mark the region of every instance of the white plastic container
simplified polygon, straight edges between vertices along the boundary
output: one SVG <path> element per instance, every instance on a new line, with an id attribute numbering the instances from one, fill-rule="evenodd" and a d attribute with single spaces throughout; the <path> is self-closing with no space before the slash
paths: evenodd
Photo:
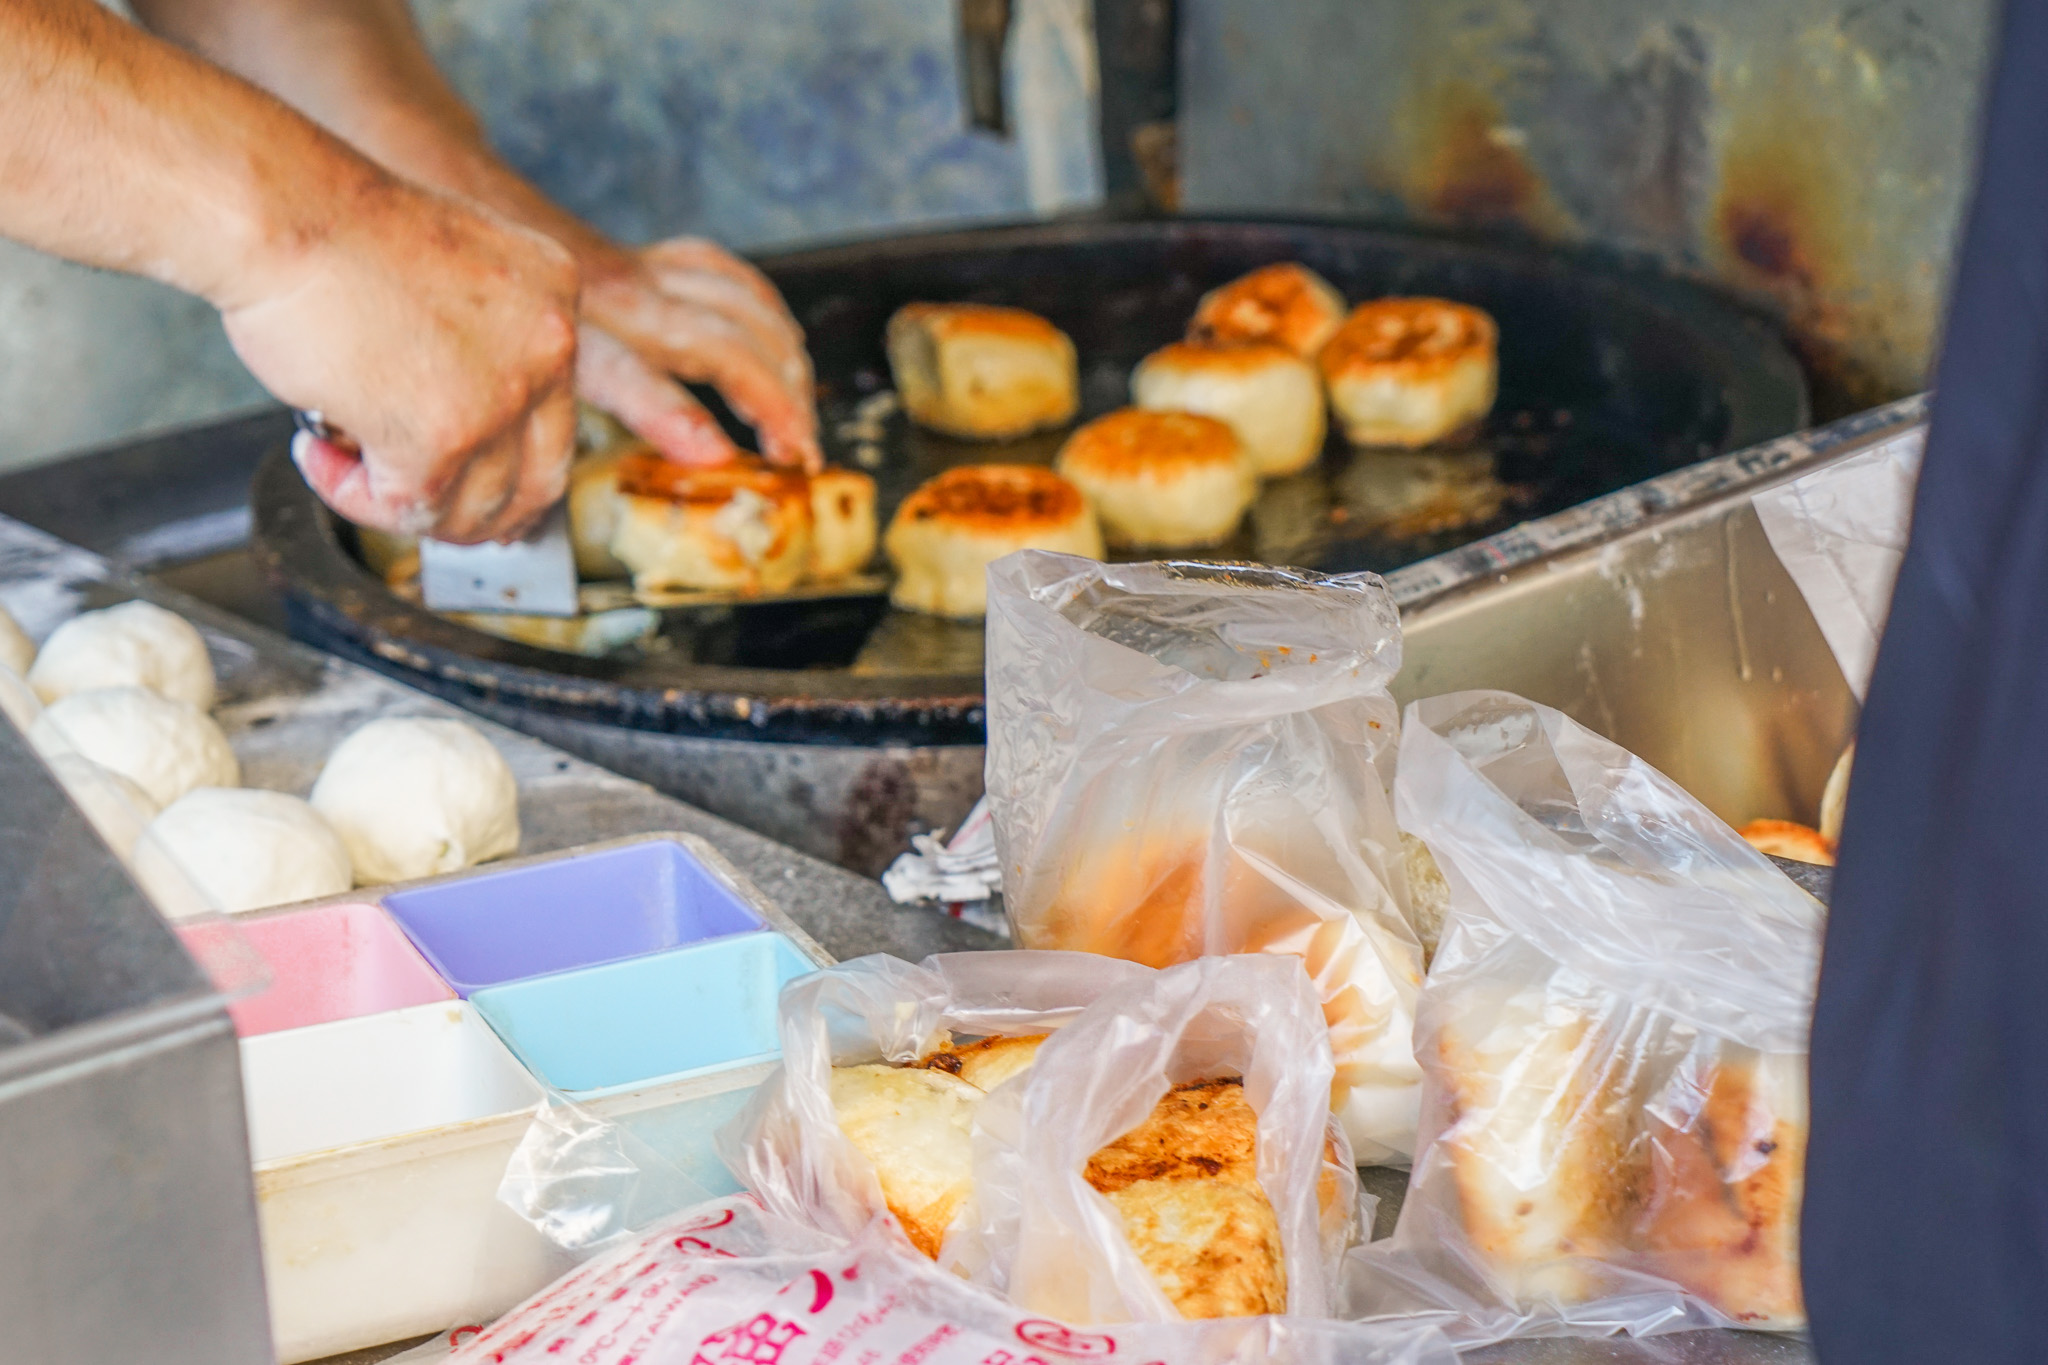
<path id="1" fill-rule="evenodd" d="M 273 1331 L 280 1363 L 286 1365 L 489 1319 L 539 1290 L 569 1267 L 539 1234 L 495 1198 L 509 1158 L 530 1124 L 541 1090 L 466 1003 L 456 1001 L 253 1037 L 241 1043 Z M 707 1198 L 739 1189 L 714 1152 L 712 1136 L 774 1067 L 760 1063 L 607 1096 L 584 1107 L 619 1124 Z"/>
<path id="2" fill-rule="evenodd" d="M 549 1247 L 535 1231 L 495 1201 L 497 1185 L 541 1095 L 539 1088 L 465 1002 L 453 1001 L 248 1038 L 240 1043 L 274 1337 L 280 1362 L 296 1362 L 433 1331 L 506 1308 L 558 1271 Z"/>

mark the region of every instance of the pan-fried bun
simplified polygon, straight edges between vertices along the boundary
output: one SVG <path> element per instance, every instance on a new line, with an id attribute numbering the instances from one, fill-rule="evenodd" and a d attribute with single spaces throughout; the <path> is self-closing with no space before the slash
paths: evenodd
<path id="1" fill-rule="evenodd" d="M 568 496 L 570 533 L 577 571 L 584 580 L 607 580 L 627 577 L 630 571 L 612 554 L 611 543 L 622 514 L 622 505 L 618 495 L 618 465 L 628 453 L 652 454 L 646 446 L 622 448 L 578 460 L 571 469 Z"/>
<path id="2" fill-rule="evenodd" d="M 1039 1047 L 1049 1034 L 1024 1036 L 983 1038 L 971 1043 L 956 1046 L 950 1041 L 918 1061 L 917 1065 L 950 1073 L 986 1092 L 1030 1068 Z"/>
<path id="3" fill-rule="evenodd" d="M 1262 267 L 1201 297 L 1187 333 L 1190 340 L 1230 343 L 1268 341 L 1280 344 L 1303 358 L 1314 358 L 1343 320 L 1346 304 L 1339 292 L 1318 274 L 1296 263 L 1280 263 Z"/>
<path id="4" fill-rule="evenodd" d="M 983 1092 L 942 1071 L 873 1064 L 832 1069 L 831 1096 L 840 1129 L 874 1168 L 887 1205 L 917 1248 L 935 1259 L 950 1221 L 972 1187 L 970 1128 Z"/>
<path id="5" fill-rule="evenodd" d="M 967 438 L 999 439 L 1017 436 L 1070 420 L 1078 406 L 1078 365 L 1072 340 L 1045 319 L 1022 309 L 973 304 L 911 303 L 898 310 L 888 323 L 885 341 L 896 389 L 908 415 L 921 426 Z"/>
<path id="6" fill-rule="evenodd" d="M 1134 371 L 1131 382 L 1133 401 L 1140 408 L 1159 411 L 1186 411 L 1219 418 L 1235 429 L 1260 477 L 1276 477 L 1294 473 L 1314 462 L 1322 449 L 1326 427 L 1324 394 L 1315 366 L 1276 342 L 1233 343 L 1184 342 L 1172 344 L 1147 356 Z"/>
<path id="7" fill-rule="evenodd" d="M 878 537 L 875 481 L 865 473 L 829 465 L 809 478 L 812 525 L 811 555 L 806 578 L 812 581 L 830 581 L 861 571 L 873 557 Z"/>
<path id="8" fill-rule="evenodd" d="M 1085 1179 L 1119 1212 L 1129 1244 L 1171 1302 L 1187 1319 L 1284 1313 L 1287 1299 L 1286 1267 L 1277 1219 L 1256 1174 L 1257 1116 L 1235 1077 L 1186 1084 L 1166 1094 L 1141 1124 L 1097 1152 L 1085 1167 Z"/>
<path id="9" fill-rule="evenodd" d="M 1036 547 L 1100 559 L 1104 548 L 1094 513 L 1076 486 L 1045 467 L 1021 465 L 972 465 L 953 468 L 926 482 L 900 505 L 885 535 L 884 546 L 899 575 L 890 597 L 901 608 L 955 617 L 976 617 L 986 610 L 986 568 L 991 562 L 1017 550 Z"/>
<path id="10" fill-rule="evenodd" d="M 747 458 L 712 467 L 683 467 L 648 452 L 623 456 L 617 468 L 618 519 L 610 550 L 632 572 L 638 592 L 691 590 L 778 591 L 794 586 L 808 565 L 811 541 L 810 500 L 805 478 Z"/>
<path id="11" fill-rule="evenodd" d="M 1834 865 L 1834 849 L 1832 843 L 1817 830 L 1795 822 L 1775 819 L 1758 819 L 1749 822 L 1738 831 L 1742 838 L 1763 853 L 1794 861 L 1830 866 Z"/>
<path id="12" fill-rule="evenodd" d="M 1256 496 L 1258 478 L 1236 433 L 1221 420 L 1185 412 L 1155 412 L 1126 407 L 1087 424 L 1071 435 L 1057 458 L 1056 468 L 1080 487 L 1094 507 L 1109 543 L 1120 546 L 1178 548 L 1212 545 L 1231 535 Z"/>
<path id="13" fill-rule="evenodd" d="M 1497 387 L 1497 330 L 1492 318 L 1479 308 L 1435 298 L 1386 298 L 1359 305 L 1325 346 L 1319 362 L 1331 401 L 1349 440 L 1356 445 L 1414 447 L 1429 445 L 1483 418 L 1494 403 Z"/>

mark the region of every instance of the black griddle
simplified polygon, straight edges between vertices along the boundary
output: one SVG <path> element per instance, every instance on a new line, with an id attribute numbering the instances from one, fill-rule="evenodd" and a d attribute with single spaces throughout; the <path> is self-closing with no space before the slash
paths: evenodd
<path id="1" fill-rule="evenodd" d="M 883 519 L 922 480 L 954 464 L 994 460 L 1050 463 L 1065 430 L 999 443 L 963 442 L 920 431 L 898 414 L 876 420 L 872 399 L 890 386 L 882 339 L 889 314 L 909 300 L 1001 302 L 1039 311 L 1072 336 L 1081 355 L 1082 421 L 1126 403 L 1129 370 L 1149 351 L 1179 337 L 1201 293 L 1261 264 L 1295 259 L 1325 275 L 1352 301 L 1392 294 L 1433 294 L 1483 306 L 1500 323 L 1501 395 L 1483 429 L 1454 447 L 1413 454 L 1350 451 L 1335 432 L 1318 467 L 1266 486 L 1240 534 L 1209 556 L 1338 571 L 1393 569 L 1688 463 L 1800 428 L 1809 421 L 1805 382 L 1781 335 L 1767 322 L 1702 286 L 1611 256 L 1338 224 L 1188 220 L 1076 222 L 890 238 L 762 259 L 806 330 L 816 365 L 826 456 L 875 474 Z M 594 660 L 499 640 L 437 617 L 392 595 L 356 558 L 348 529 L 315 500 L 279 447 L 260 467 L 252 495 L 255 555 L 285 597 L 295 632 L 316 644 L 375 663 L 456 700 L 478 696 L 614 725 L 696 735 L 836 743 L 979 743 L 982 737 L 981 626 L 897 612 L 876 596 L 667 611 L 656 648 Z"/>

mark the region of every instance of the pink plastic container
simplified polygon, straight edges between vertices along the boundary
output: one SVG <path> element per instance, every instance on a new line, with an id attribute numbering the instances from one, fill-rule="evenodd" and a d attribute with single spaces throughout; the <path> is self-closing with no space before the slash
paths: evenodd
<path id="1" fill-rule="evenodd" d="M 245 1037 L 358 1017 L 455 998 L 455 993 L 426 962 L 381 907 L 366 903 L 335 903 L 233 918 L 230 928 L 239 932 L 269 966 L 273 979 L 267 990 L 229 1006 L 238 1033 Z M 210 926 L 200 925 L 180 932 L 203 937 Z"/>

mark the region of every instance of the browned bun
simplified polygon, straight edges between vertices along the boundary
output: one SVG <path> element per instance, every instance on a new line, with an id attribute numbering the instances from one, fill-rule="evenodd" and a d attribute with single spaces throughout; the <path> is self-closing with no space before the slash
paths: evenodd
<path id="1" fill-rule="evenodd" d="M 1104 550 L 1096 519 L 1077 486 L 1048 468 L 1025 465 L 968 465 L 945 471 L 918 488 L 898 507 L 883 541 L 898 574 L 891 600 L 907 609 L 961 617 L 980 615 L 986 607 L 986 566 L 1018 549 L 1038 548 L 1100 558 Z"/>
<path id="2" fill-rule="evenodd" d="M 1304 358 L 1313 358 L 1343 321 L 1345 300 L 1329 282 L 1304 266 L 1289 262 L 1264 266 L 1203 296 L 1187 329 L 1190 340 L 1230 343 L 1264 341 L 1276 342 Z"/>
<path id="3" fill-rule="evenodd" d="M 616 466 L 618 513 L 611 543 L 611 553 L 633 573 L 636 590 L 649 593 L 696 590 L 779 591 L 795 585 L 808 565 L 811 541 L 811 507 L 807 480 L 799 473 L 774 469 L 752 458 L 709 467 L 685 467 L 647 451 L 623 456 Z"/>
<path id="4" fill-rule="evenodd" d="M 922 426 L 962 437 L 989 439 L 1013 437 L 1070 420 L 1078 406 L 1078 363 L 1071 339 L 1045 319 L 1022 309 L 978 304 L 911 303 L 898 310 L 888 323 L 885 342 L 897 392 L 909 417 Z"/>
<path id="5" fill-rule="evenodd" d="M 1211 545 L 1231 535 L 1256 495 L 1257 479 L 1251 460 L 1236 432 L 1221 420 L 1192 413 L 1123 408 L 1085 425 L 1068 438 L 1055 465 L 1090 498 L 1110 544 L 1175 548 Z"/>
<path id="6" fill-rule="evenodd" d="M 1386 298 L 1359 305 L 1325 346 L 1318 361 L 1334 408 L 1353 444 L 1413 447 L 1430 444 L 1486 416 L 1497 391 L 1497 330 L 1492 318 L 1479 308 L 1436 298 Z"/>

